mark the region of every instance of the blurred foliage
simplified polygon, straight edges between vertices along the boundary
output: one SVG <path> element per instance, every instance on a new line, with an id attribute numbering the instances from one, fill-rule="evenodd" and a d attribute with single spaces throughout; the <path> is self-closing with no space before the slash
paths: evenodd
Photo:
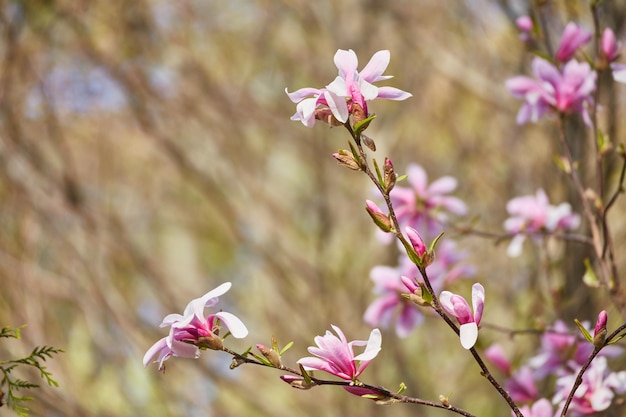
<path id="1" fill-rule="evenodd" d="M 343 327 L 349 339 L 361 339 L 370 332 L 360 317 L 372 298 L 369 271 L 376 264 L 395 264 L 396 249 L 377 244 L 373 226 L 363 207 L 373 190 L 366 177 L 338 167 L 330 153 L 346 147 L 347 133 L 319 125 L 310 130 L 288 119 L 295 109 L 283 91 L 328 83 L 336 76 L 332 58 L 337 49 L 355 49 L 363 65 L 376 50 L 391 49 L 390 84 L 415 94 L 408 102 L 375 102 L 369 109 L 379 115 L 367 131 L 378 145 L 377 160 L 389 155 L 400 173 L 410 161 L 423 164 L 432 179 L 451 174 L 460 179 L 459 196 L 469 204 L 477 228 L 500 232 L 507 199 L 544 187 L 554 202 L 567 199 L 566 178 L 552 162 L 559 145 L 550 122 L 516 127 L 517 103 L 503 87 L 507 77 L 526 72 L 529 58 L 512 22 L 529 9 L 525 2 L 512 0 L 439 2 L 419 0 L 368 1 L 202 0 L 5 0 L 0 5 L 0 325 L 28 325 L 23 346 L 51 344 L 67 352 L 48 364 L 61 388 L 38 390 L 33 416 L 193 416 L 392 415 L 445 415 L 440 411 L 399 404 L 385 409 L 327 386 L 300 393 L 278 379 L 279 373 L 244 366 L 230 372 L 228 356 L 206 351 L 199 361 L 172 360 L 164 376 L 140 364 L 144 351 L 165 333 L 156 327 L 165 314 L 180 311 L 188 301 L 227 280 L 236 285 L 222 300 L 252 329 L 247 339 L 233 346 L 240 349 L 276 337 L 281 345 L 296 342 L 284 359 L 295 362 L 331 323 Z M 526 258 L 507 260 L 504 245 L 470 235 L 461 239 L 488 290 L 484 321 L 515 329 L 554 321 L 553 306 L 568 319 L 592 320 L 607 301 L 600 289 L 593 292 L 581 284 L 583 264 L 557 244 L 554 259 L 543 259 L 528 246 Z M 452 334 L 437 320 L 429 320 L 410 337 L 400 341 L 391 330 L 383 334 L 383 351 L 363 376 L 363 380 L 393 389 L 404 381 L 409 395 L 432 399 L 451 393 L 450 402 L 482 416 L 508 413 Z M 542 9 L 556 38 L 568 20 L 577 20 L 591 28 L 586 2 L 549 1 Z M 614 138 L 624 140 L 624 86 L 615 86 L 602 99 L 601 125 Z M 602 19 L 624 39 L 625 4 L 621 1 L 605 1 Z M 518 358 L 529 355 L 537 339 L 519 337 L 506 346 Z M 625 241 L 626 225 L 621 214 L 610 218 L 617 246 Z M 571 274 L 546 276 L 545 263 L 574 264 Z M 480 349 L 507 336 L 488 329 L 481 334 Z M 0 346 L 0 357 L 20 355 L 20 345 Z M 624 213 L 623 200 L 613 213 Z"/>

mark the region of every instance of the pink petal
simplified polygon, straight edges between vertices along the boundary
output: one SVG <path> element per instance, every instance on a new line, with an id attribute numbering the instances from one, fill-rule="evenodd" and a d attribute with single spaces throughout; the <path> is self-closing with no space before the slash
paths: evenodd
<path id="1" fill-rule="evenodd" d="M 404 91 L 394 87 L 384 86 L 378 88 L 378 93 L 377 97 L 379 98 L 400 101 L 407 99 L 413 96 L 411 93 Z"/>
<path id="2" fill-rule="evenodd" d="M 352 82 L 355 73 L 357 69 L 358 63 L 358 58 L 353 50 L 343 50 L 339 49 L 336 53 L 334 57 L 334 62 L 339 71 L 339 73 L 346 81 L 348 83 Z"/>
<path id="3" fill-rule="evenodd" d="M 359 74 L 363 79 L 371 83 L 390 78 L 388 77 L 380 77 L 386 69 L 390 61 L 390 52 L 387 50 L 382 50 L 375 53 L 372 57 L 368 63 L 362 70 Z"/>
<path id="4" fill-rule="evenodd" d="M 475 283 L 472 287 L 472 303 L 474 311 L 474 321 L 478 324 L 480 324 L 483 312 L 485 300 L 485 291 L 483 286 L 479 283 Z"/>

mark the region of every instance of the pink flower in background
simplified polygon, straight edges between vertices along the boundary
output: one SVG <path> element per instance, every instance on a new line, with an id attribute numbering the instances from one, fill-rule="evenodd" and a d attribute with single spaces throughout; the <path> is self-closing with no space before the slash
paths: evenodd
<path id="1" fill-rule="evenodd" d="M 419 325 L 423 322 L 423 312 L 400 294 L 413 293 L 421 279 L 418 269 L 405 254 L 399 258 L 399 266 L 395 267 L 383 266 L 375 266 L 370 273 L 370 277 L 374 283 L 374 292 L 377 296 L 364 313 L 364 322 L 373 327 L 388 328 L 393 320 L 396 319 L 395 328 L 396 334 L 400 337 L 406 337 Z M 462 262 L 468 254 L 458 250 L 455 242 L 450 240 L 444 240 L 437 245 L 435 259 L 426 269 L 434 291 L 438 293 L 447 285 L 461 278 L 473 276 L 476 268 Z M 412 286 L 407 286 L 402 279 L 413 282 Z"/>
<path id="2" fill-rule="evenodd" d="M 551 233 L 560 230 L 572 230 L 577 228 L 580 224 L 580 216 L 571 212 L 571 206 L 567 203 L 562 203 L 557 206 L 550 205 L 547 196 L 543 190 L 539 189 L 535 195 L 531 195 L 516 197 L 510 200 L 507 204 L 507 210 L 510 216 L 504 223 L 504 227 L 507 232 L 515 236 L 509 245 L 508 250 L 508 254 L 512 257 L 519 256 L 522 250 L 522 246 L 527 234 L 539 233 L 544 232 Z"/>
<path id="3" fill-rule="evenodd" d="M 561 40 L 556 53 L 556 59 L 561 62 L 565 62 L 572 58 L 576 51 L 591 40 L 592 34 L 574 23 L 570 22 L 566 26 L 563 32 Z"/>
<path id="4" fill-rule="evenodd" d="M 409 226 L 419 231 L 428 239 L 433 238 L 442 231 L 442 224 L 448 220 L 448 214 L 463 215 L 467 213 L 467 207 L 460 199 L 447 195 L 457 188 L 457 180 L 450 176 L 440 178 L 429 185 L 427 175 L 424 169 L 418 164 L 410 164 L 407 169 L 409 188 L 398 185 L 390 192 L 390 197 L 394 207 L 398 221 L 401 227 Z M 389 235 L 381 236 L 381 240 L 388 240 L 393 237 Z"/>
<path id="5" fill-rule="evenodd" d="M 473 311 L 467 302 L 463 297 L 448 291 L 443 291 L 439 298 L 442 306 L 447 312 L 455 317 L 460 325 L 460 340 L 462 345 L 465 349 L 469 349 L 473 347 L 477 340 L 478 334 L 478 326 L 481 320 L 484 308 L 485 294 L 484 288 L 480 283 L 475 283 L 472 287 L 472 301 Z"/>
<path id="6" fill-rule="evenodd" d="M 626 64 L 613 63 L 610 65 L 611 71 L 612 69 L 612 74 L 614 81 L 622 83 L 626 83 Z"/>
<path id="7" fill-rule="evenodd" d="M 596 357 L 583 375 L 583 381 L 576 391 L 571 404 L 571 409 L 583 415 L 590 415 L 605 410 L 610 406 L 615 394 L 623 394 L 626 390 L 626 371 L 615 373 L 610 371 L 607 366 L 607 361 L 605 357 Z M 564 402 L 568 395 L 576 379 L 578 370 L 570 374 L 560 377 L 556 382 L 556 387 L 557 391 L 553 401 L 556 404 Z"/>
<path id="8" fill-rule="evenodd" d="M 297 104 L 297 110 L 290 120 L 298 120 L 308 127 L 314 126 L 316 119 L 325 119 L 332 115 L 340 124 L 345 123 L 354 110 L 353 104 L 358 104 L 368 115 L 367 102 L 378 98 L 394 100 L 404 100 L 412 96 L 411 94 L 393 87 L 378 87 L 371 84 L 376 82 L 386 80 L 393 77 L 382 75 L 390 62 L 390 53 L 386 50 L 376 52 L 361 72 L 357 72 L 358 60 L 353 50 L 338 50 L 335 55 L 334 60 L 340 75 L 324 89 L 308 88 L 303 88 L 291 93 L 285 90 L 290 99 Z M 318 110 L 319 105 L 323 107 Z"/>
<path id="9" fill-rule="evenodd" d="M 555 412 L 552 405 L 550 401 L 544 398 L 538 400 L 530 406 L 526 405 L 520 408 L 521 413 L 525 417 L 555 417 L 560 415 L 560 412 Z M 511 414 L 514 416 L 514 413 Z"/>
<path id="10" fill-rule="evenodd" d="M 609 63 L 615 61 L 619 56 L 619 50 L 621 47 L 621 43 L 616 41 L 615 35 L 612 29 L 606 28 L 603 33 L 601 41 L 601 51 L 603 55 Z"/>
<path id="11" fill-rule="evenodd" d="M 508 379 L 505 382 L 504 388 L 510 395 L 513 400 L 517 402 L 530 402 L 536 400 L 538 396 L 538 390 L 536 384 L 535 378 L 531 369 L 525 366 L 523 366 Z"/>
<path id="12" fill-rule="evenodd" d="M 377 329 L 372 330 L 368 341 L 359 340 L 348 342 L 341 329 L 336 326 L 331 325 L 337 336 L 328 331 L 324 336 L 316 336 L 314 340 L 317 346 L 310 346 L 307 351 L 316 357 L 305 357 L 297 361 L 307 370 L 320 370 L 336 376 L 345 380 L 354 381 L 360 375 L 381 350 L 382 337 L 380 331 Z M 355 356 L 353 346 L 365 346 L 364 352 Z"/>
<path id="13" fill-rule="evenodd" d="M 523 76 L 517 76 L 507 80 L 506 85 L 509 90 L 514 96 L 525 100 L 517 115 L 517 124 L 523 124 L 529 121 L 535 122 L 551 109 L 561 113 L 580 113 L 587 124 L 590 124 L 589 116 L 586 106 L 593 103 L 592 94 L 595 90 L 597 74 L 586 62 L 580 63 L 574 60 L 570 61 L 560 70 L 550 63 L 540 58 L 535 58 L 532 63 L 532 69 L 536 79 Z"/>
<path id="14" fill-rule="evenodd" d="M 507 358 L 503 349 L 499 344 L 492 344 L 489 348 L 485 350 L 485 357 L 491 362 L 498 368 L 507 375 L 510 375 L 512 367 L 510 362 Z"/>
<path id="15" fill-rule="evenodd" d="M 213 307 L 218 301 L 218 297 L 227 292 L 231 286 L 231 282 L 227 282 L 210 291 L 203 296 L 193 300 L 188 304 L 182 314 L 169 314 L 163 320 L 160 327 L 170 326 L 170 332 L 168 336 L 157 341 L 145 354 L 143 360 L 144 366 L 148 365 L 156 355 L 159 369 L 163 369 L 163 362 L 173 356 L 189 358 L 199 358 L 200 350 L 197 345 L 203 346 L 216 338 L 219 332 L 221 322 L 235 338 L 242 338 L 248 335 L 248 330 L 241 320 L 232 314 L 223 311 L 204 317 L 204 311 L 205 307 Z"/>
<path id="16" fill-rule="evenodd" d="M 516 19 L 516 24 L 518 28 L 521 32 L 528 32 L 532 31 L 533 27 L 533 23 L 532 19 L 528 16 L 521 16 Z"/>

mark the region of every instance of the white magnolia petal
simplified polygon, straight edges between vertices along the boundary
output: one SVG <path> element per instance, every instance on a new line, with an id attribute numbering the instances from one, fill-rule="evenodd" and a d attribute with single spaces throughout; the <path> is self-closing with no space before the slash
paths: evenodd
<path id="1" fill-rule="evenodd" d="M 467 323 L 460 326 L 460 339 L 462 347 L 469 350 L 473 347 L 477 340 L 478 334 L 478 326 L 473 322 Z"/>
<path id="2" fill-rule="evenodd" d="M 380 330 L 376 328 L 371 331 L 366 347 L 364 352 L 354 358 L 354 360 L 364 361 L 368 361 L 374 359 L 381 350 L 382 340 L 382 336 Z"/>
<path id="3" fill-rule="evenodd" d="M 230 332 L 235 338 L 245 338 L 248 334 L 248 330 L 244 323 L 240 319 L 234 315 L 230 313 L 226 312 L 219 312 L 215 314 L 223 322 Z"/>

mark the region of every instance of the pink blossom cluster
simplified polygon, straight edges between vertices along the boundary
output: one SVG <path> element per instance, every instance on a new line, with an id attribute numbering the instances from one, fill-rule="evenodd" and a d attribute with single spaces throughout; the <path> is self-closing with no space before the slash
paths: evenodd
<path id="1" fill-rule="evenodd" d="M 358 59 L 354 51 L 339 49 L 334 56 L 334 62 L 338 70 L 338 77 L 324 88 L 316 88 L 306 87 L 291 93 L 285 90 L 290 99 L 297 104 L 296 111 L 290 120 L 301 121 L 306 127 L 313 127 L 316 120 L 321 120 L 331 125 L 338 125 L 346 123 L 350 115 L 361 112 L 363 117 L 368 117 L 368 109 L 367 102 L 378 98 L 394 100 L 404 100 L 412 96 L 410 93 L 389 86 L 377 87 L 373 83 L 386 80 L 393 76 L 383 75 L 390 61 L 390 52 L 386 50 L 376 52 L 368 63 L 361 71 L 357 71 Z"/>
<path id="2" fill-rule="evenodd" d="M 554 325 L 547 329 L 541 339 L 541 345 L 536 354 L 514 370 L 502 348 L 496 344 L 485 350 L 486 357 L 508 377 L 504 386 L 514 401 L 524 405 L 521 410 L 524 416 L 547 417 L 559 415 L 564 403 L 572 388 L 578 372 L 594 350 L 594 345 L 573 332 L 561 321 L 557 321 Z M 626 393 L 626 371 L 614 372 L 609 369 L 607 358 L 622 354 L 622 347 L 608 346 L 601 350 L 583 376 L 583 382 L 576 391 L 570 409 L 573 416 L 591 415 L 606 410 L 611 404 L 615 396 Z M 599 317 L 599 321 L 603 318 L 606 326 L 606 313 L 602 312 Z M 551 391 L 552 395 L 549 398 L 545 396 Z M 598 334 L 598 324 L 594 333 Z"/>
<path id="3" fill-rule="evenodd" d="M 378 326 L 386 329 L 395 319 L 395 332 L 400 337 L 406 337 L 423 321 L 424 315 L 423 310 L 419 309 L 402 294 L 413 293 L 416 284 L 422 281 L 417 266 L 404 254 L 399 257 L 398 266 L 375 266 L 370 273 L 370 277 L 374 283 L 374 292 L 377 297 L 364 312 L 364 321 L 373 327 Z M 429 278 L 435 292 L 439 293 L 443 288 L 461 278 L 470 277 L 475 274 L 475 268 L 462 262 L 466 258 L 467 253 L 458 249 L 456 243 L 451 240 L 445 240 L 438 244 L 434 261 L 426 267 Z"/>
<path id="4" fill-rule="evenodd" d="M 157 341 L 144 355 L 143 362 L 145 367 L 153 361 L 158 363 L 160 371 L 164 369 L 164 361 L 173 356 L 188 358 L 199 358 L 201 349 L 221 349 L 222 340 L 219 335 L 222 323 L 234 338 L 242 338 L 247 336 L 248 330 L 242 321 L 233 314 L 221 311 L 205 316 L 204 308 L 216 306 L 220 296 L 227 292 L 231 286 L 231 282 L 226 282 L 202 296 L 189 302 L 182 314 L 169 314 L 163 320 L 159 327 L 170 327 L 169 335 Z"/>
<path id="5" fill-rule="evenodd" d="M 570 204 L 566 203 L 562 203 L 557 206 L 551 205 L 544 190 L 540 189 L 533 195 L 529 195 L 512 198 L 507 204 L 506 208 L 510 216 L 504 223 L 504 227 L 507 232 L 514 236 L 509 245 L 508 250 L 508 255 L 512 257 L 519 256 L 522 251 L 522 247 L 527 235 L 537 235 L 541 233 L 553 233 L 557 231 L 563 231 L 572 230 L 578 228 L 580 224 L 580 216 L 572 212 Z"/>
<path id="6" fill-rule="evenodd" d="M 578 113 L 582 115 L 586 123 L 591 124 L 587 107 L 593 103 L 592 95 L 596 88 L 597 74 L 587 62 L 579 62 L 573 58 L 577 50 L 590 41 L 592 34 L 574 23 L 569 23 L 565 28 L 555 56 L 556 64 L 538 57 L 532 61 L 532 70 L 535 78 L 520 76 L 513 77 L 506 82 L 507 87 L 514 96 L 523 99 L 524 103 L 517 114 L 517 123 L 523 124 L 529 121 L 535 122 L 550 111 L 562 114 Z"/>

